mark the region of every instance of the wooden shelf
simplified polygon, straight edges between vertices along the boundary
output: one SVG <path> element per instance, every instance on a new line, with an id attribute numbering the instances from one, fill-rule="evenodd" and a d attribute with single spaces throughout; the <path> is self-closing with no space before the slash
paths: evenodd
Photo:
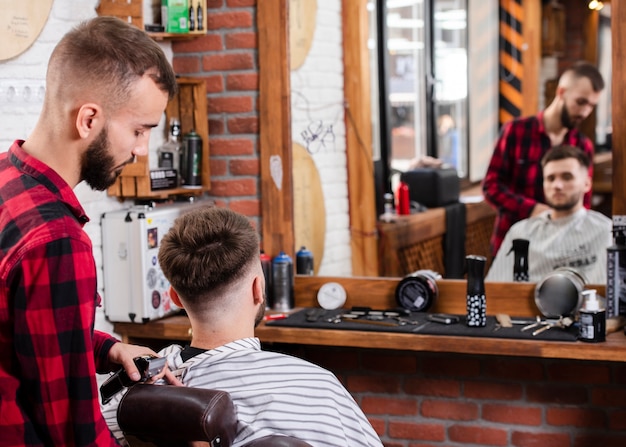
<path id="1" fill-rule="evenodd" d="M 178 88 L 178 94 L 168 104 L 166 110 L 166 122 L 169 123 L 169 117 L 178 117 L 181 124 L 181 136 L 193 129 L 202 137 L 202 186 L 198 188 L 179 188 L 153 191 L 150 186 L 150 165 L 148 156 L 138 156 L 136 162 L 125 166 L 115 184 L 108 189 L 108 194 L 124 199 L 165 199 L 175 196 L 199 196 L 210 189 L 209 139 L 205 83 L 203 79 L 191 78 L 177 78 Z"/>

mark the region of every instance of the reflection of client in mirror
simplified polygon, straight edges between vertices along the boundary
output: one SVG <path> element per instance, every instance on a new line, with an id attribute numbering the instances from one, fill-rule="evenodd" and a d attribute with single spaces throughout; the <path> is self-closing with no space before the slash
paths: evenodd
<path id="1" fill-rule="evenodd" d="M 551 208 L 534 217 L 523 220 L 513 225 L 507 233 L 501 246 L 486 277 L 486 281 L 513 281 L 514 256 L 511 250 L 513 239 L 526 239 L 530 241 L 528 253 L 528 270 L 530 282 L 537 282 L 560 266 L 576 269 L 590 284 L 601 284 L 606 282 L 606 249 L 611 243 L 612 221 L 602 214 L 585 208 L 583 204 L 583 197 L 591 188 L 591 179 L 588 172 L 591 161 L 586 153 L 576 147 L 564 145 L 553 148 L 545 154 L 541 162 L 543 170 L 543 188 L 546 202 Z"/>

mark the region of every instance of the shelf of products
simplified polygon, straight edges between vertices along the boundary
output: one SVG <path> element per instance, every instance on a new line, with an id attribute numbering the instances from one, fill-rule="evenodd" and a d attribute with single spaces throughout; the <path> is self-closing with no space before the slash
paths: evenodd
<path id="1" fill-rule="evenodd" d="M 202 184 L 199 188 L 180 188 L 152 190 L 151 185 L 149 156 L 138 156 L 136 162 L 125 166 L 115 184 L 108 189 L 108 194 L 124 199 L 165 199 L 175 196 L 183 195 L 190 196 L 199 196 L 210 189 L 209 145 L 208 141 L 209 137 L 207 113 L 206 88 L 204 80 L 195 78 L 178 78 L 178 93 L 168 104 L 166 110 L 166 123 L 170 123 L 170 118 L 175 117 L 179 119 L 181 126 L 181 136 L 194 130 L 202 140 L 201 172 Z M 169 124 L 165 126 L 169 133 Z"/>
<path id="2" fill-rule="evenodd" d="M 160 16 L 161 0 L 152 0 L 152 11 L 145 11 L 144 0 L 100 0 L 96 10 L 99 16 L 112 16 L 117 17 L 134 25 L 141 29 L 146 29 L 146 25 L 152 25 L 152 23 L 147 23 L 146 18 L 158 18 L 160 24 Z M 188 12 L 190 6 L 193 8 L 194 30 L 182 33 L 160 32 L 146 31 L 154 40 L 176 40 L 191 39 L 200 37 L 206 34 L 207 24 L 207 17 L 204 0 L 186 0 L 186 9 Z M 198 28 L 198 20 L 202 26 Z"/>

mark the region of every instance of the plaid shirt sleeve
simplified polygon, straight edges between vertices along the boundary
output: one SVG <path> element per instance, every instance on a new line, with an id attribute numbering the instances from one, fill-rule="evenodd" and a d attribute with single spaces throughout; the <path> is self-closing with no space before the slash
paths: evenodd
<path id="1" fill-rule="evenodd" d="M 106 425 L 100 410 L 95 376 L 96 370 L 95 358 L 103 359 L 112 345 L 113 340 L 100 333 L 94 334 L 93 330 L 96 301 L 96 276 L 91 244 L 75 237 L 54 238 L 49 242 L 32 246 L 26 252 L 18 269 L 21 276 L 16 282 L 15 307 L 15 351 L 23 382 L 24 398 L 34 410 L 30 417 L 46 445 L 104 446 L 117 445 Z"/>

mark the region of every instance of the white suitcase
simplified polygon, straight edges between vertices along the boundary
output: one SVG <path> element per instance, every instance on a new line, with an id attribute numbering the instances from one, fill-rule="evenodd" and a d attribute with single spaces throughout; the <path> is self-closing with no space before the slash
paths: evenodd
<path id="1" fill-rule="evenodd" d="M 102 214 L 102 226 L 104 293 L 103 301 L 105 317 L 112 322 L 128 322 L 143 323 L 170 315 L 180 310 L 171 300 L 169 292 L 169 283 L 163 274 L 158 263 L 158 251 L 162 238 L 171 227 L 175 219 L 185 211 L 196 205 L 184 204 L 180 205 L 166 205 L 153 208 L 145 206 L 138 206 L 127 209 Z"/>

